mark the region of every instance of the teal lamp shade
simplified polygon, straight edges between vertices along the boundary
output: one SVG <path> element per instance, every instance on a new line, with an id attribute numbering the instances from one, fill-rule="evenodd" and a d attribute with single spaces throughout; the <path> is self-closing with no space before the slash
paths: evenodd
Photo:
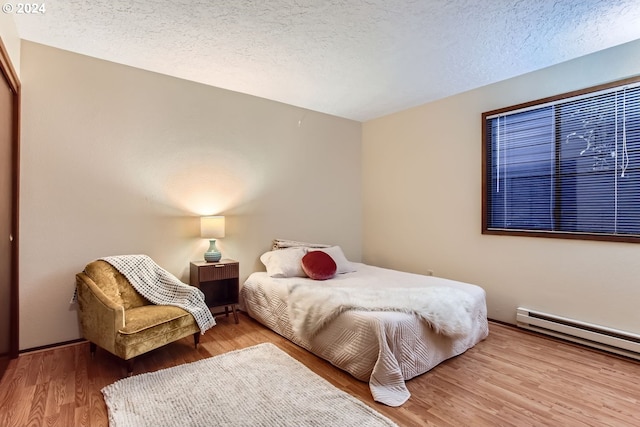
<path id="1" fill-rule="evenodd" d="M 225 236 L 225 216 L 208 216 L 206 217 L 201 217 L 201 237 L 209 239 L 210 245 L 208 249 L 204 254 L 205 261 L 210 262 L 218 262 L 221 258 L 221 254 L 216 247 L 216 238 L 220 238 Z"/>

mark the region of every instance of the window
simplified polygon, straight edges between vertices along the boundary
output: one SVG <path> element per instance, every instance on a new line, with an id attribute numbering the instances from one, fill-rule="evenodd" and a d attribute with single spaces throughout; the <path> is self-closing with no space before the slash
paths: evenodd
<path id="1" fill-rule="evenodd" d="M 483 234 L 508 234 L 605 240 L 640 241 L 640 77 L 489 112 L 483 114 Z"/>

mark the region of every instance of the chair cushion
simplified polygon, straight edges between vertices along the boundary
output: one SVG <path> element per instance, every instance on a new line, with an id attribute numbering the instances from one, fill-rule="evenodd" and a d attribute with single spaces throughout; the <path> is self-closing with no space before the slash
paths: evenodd
<path id="1" fill-rule="evenodd" d="M 127 359 L 164 345 L 188 335 L 201 331 L 192 315 L 179 307 L 162 305 L 147 305 L 130 309 L 125 311 L 125 327 L 119 330 L 116 339 L 116 354 L 122 358 Z"/>
<path id="2" fill-rule="evenodd" d="M 179 307 L 164 305 L 147 305 L 139 307 L 125 310 L 125 326 L 118 331 L 122 334 L 136 334 L 162 326 L 174 325 L 170 327 L 182 326 L 196 321 L 190 313 Z"/>

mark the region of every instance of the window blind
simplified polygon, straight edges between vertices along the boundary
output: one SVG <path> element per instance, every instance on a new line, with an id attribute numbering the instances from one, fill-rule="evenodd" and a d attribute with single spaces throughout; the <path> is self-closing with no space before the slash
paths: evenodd
<path id="1" fill-rule="evenodd" d="M 573 235 L 640 237 L 640 82 L 634 81 L 597 90 L 530 103 L 520 108 L 509 108 L 483 115 L 484 170 L 483 219 L 483 232 L 522 232 Z"/>

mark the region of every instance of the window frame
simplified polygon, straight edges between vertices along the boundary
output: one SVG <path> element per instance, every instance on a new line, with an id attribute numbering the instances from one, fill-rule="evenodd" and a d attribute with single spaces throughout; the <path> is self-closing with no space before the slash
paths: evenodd
<path id="1" fill-rule="evenodd" d="M 539 106 L 560 101 L 569 98 L 577 97 L 630 84 L 636 84 L 640 82 L 640 75 L 582 89 L 514 105 L 485 112 L 481 114 L 482 150 L 482 182 L 481 186 L 482 212 L 482 227 L 481 234 L 486 235 L 500 235 L 530 237 L 537 237 L 617 242 L 640 243 L 640 235 L 629 235 L 583 232 L 528 230 L 489 228 L 489 200 L 490 196 L 489 167 L 491 161 L 490 154 L 487 127 L 489 117 L 507 112 Z"/>

